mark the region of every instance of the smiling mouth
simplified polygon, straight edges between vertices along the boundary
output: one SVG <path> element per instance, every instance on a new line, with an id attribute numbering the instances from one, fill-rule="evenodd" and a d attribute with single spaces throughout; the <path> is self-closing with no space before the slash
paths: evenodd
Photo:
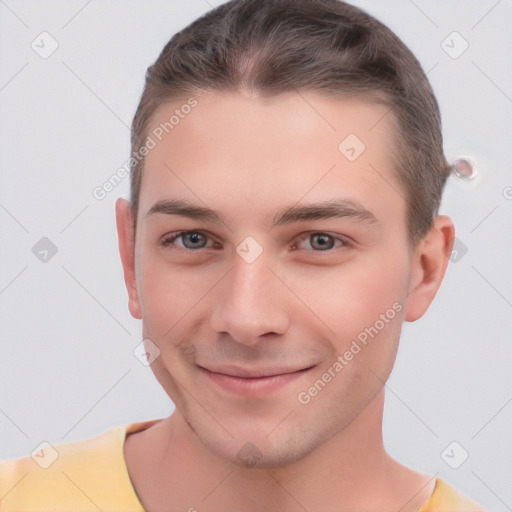
<path id="1" fill-rule="evenodd" d="M 246 369 L 234 366 L 218 367 L 204 367 L 200 365 L 196 365 L 202 369 L 214 373 L 225 375 L 231 377 L 250 379 L 265 378 L 291 374 L 306 371 L 310 369 L 315 365 L 305 365 L 294 368 L 283 368 L 285 367 L 270 369 L 272 368 L 250 369 Z"/>
<path id="2" fill-rule="evenodd" d="M 199 366 L 198 367 L 201 373 L 209 380 L 225 391 L 241 395 L 249 396 L 268 395 L 301 378 L 314 368 L 315 365 L 296 370 L 290 369 L 270 369 L 248 370 L 237 368 L 216 369 L 215 371 Z"/>

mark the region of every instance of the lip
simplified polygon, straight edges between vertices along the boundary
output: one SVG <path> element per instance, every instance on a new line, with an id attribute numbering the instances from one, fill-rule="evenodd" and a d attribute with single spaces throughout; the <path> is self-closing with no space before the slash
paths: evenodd
<path id="1" fill-rule="evenodd" d="M 286 369 L 272 369 L 250 370 L 235 368 L 227 368 L 219 369 L 215 371 L 198 366 L 199 370 L 209 381 L 214 383 L 223 390 L 243 396 L 262 396 L 270 394 L 303 377 L 312 370 L 314 366 L 298 369 L 300 370 Z"/>

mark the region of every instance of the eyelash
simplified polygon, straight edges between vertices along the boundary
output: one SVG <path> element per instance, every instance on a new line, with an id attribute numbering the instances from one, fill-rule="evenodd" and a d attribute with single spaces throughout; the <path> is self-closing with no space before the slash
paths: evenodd
<path id="1" fill-rule="evenodd" d="M 163 248 L 168 247 L 174 243 L 176 239 L 188 234 L 200 234 L 210 238 L 207 233 L 199 230 L 188 230 L 186 231 L 181 231 L 177 233 L 165 236 L 162 240 L 160 244 Z M 199 250 L 209 248 L 207 247 L 203 247 L 196 249 L 190 249 L 185 247 L 181 248 L 180 246 L 179 250 L 199 252 Z M 218 242 L 213 241 L 217 244 Z"/>
<path id="2" fill-rule="evenodd" d="M 314 236 L 315 235 L 325 235 L 333 239 L 335 243 L 341 241 L 341 245 L 337 247 L 336 246 L 323 250 L 318 250 L 312 249 L 312 252 L 321 253 L 330 253 L 337 249 L 345 249 L 351 246 L 350 241 L 345 237 L 322 231 L 311 231 L 299 236 L 297 241 L 293 242 L 292 246 L 292 250 L 297 250 L 297 244 Z M 166 248 L 170 247 L 179 238 L 188 234 L 201 234 L 212 240 L 214 244 L 219 244 L 209 236 L 206 232 L 199 230 L 186 230 L 165 236 L 160 243 L 161 247 Z M 201 247 L 196 249 L 192 249 L 184 247 L 178 247 L 178 250 L 190 252 L 199 252 L 204 249 L 208 249 L 213 247 Z"/>

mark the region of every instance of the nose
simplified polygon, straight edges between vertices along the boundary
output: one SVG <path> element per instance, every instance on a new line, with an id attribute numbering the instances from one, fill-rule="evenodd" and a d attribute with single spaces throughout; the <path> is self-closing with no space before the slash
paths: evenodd
<path id="1" fill-rule="evenodd" d="M 269 334 L 281 335 L 287 332 L 290 324 L 290 296 L 283 284 L 267 266 L 266 259 L 262 256 L 252 263 L 248 263 L 236 254 L 233 267 L 223 280 L 215 298 L 215 303 L 210 321 L 212 329 L 219 333 L 225 333 L 238 342 L 247 345 L 253 346 L 261 342 L 264 335 Z"/>

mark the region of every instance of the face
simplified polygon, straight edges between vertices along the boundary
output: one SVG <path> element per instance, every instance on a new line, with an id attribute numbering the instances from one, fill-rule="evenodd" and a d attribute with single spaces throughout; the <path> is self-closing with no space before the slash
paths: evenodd
<path id="1" fill-rule="evenodd" d="M 394 129 L 384 106 L 353 99 L 334 99 L 311 93 L 288 93 L 267 100 L 240 93 L 213 92 L 196 95 L 197 105 L 147 154 L 140 198 L 135 241 L 135 289 L 129 301 L 132 314 L 143 319 L 143 336 L 161 352 L 150 367 L 184 419 L 208 449 L 229 460 L 276 466 L 301 459 L 324 441 L 347 429 L 385 384 L 394 363 L 402 322 L 407 318 L 408 296 L 415 277 L 407 235 L 405 194 L 393 173 L 392 149 Z M 162 104 L 153 118 L 149 132 L 167 121 L 184 102 Z"/>

